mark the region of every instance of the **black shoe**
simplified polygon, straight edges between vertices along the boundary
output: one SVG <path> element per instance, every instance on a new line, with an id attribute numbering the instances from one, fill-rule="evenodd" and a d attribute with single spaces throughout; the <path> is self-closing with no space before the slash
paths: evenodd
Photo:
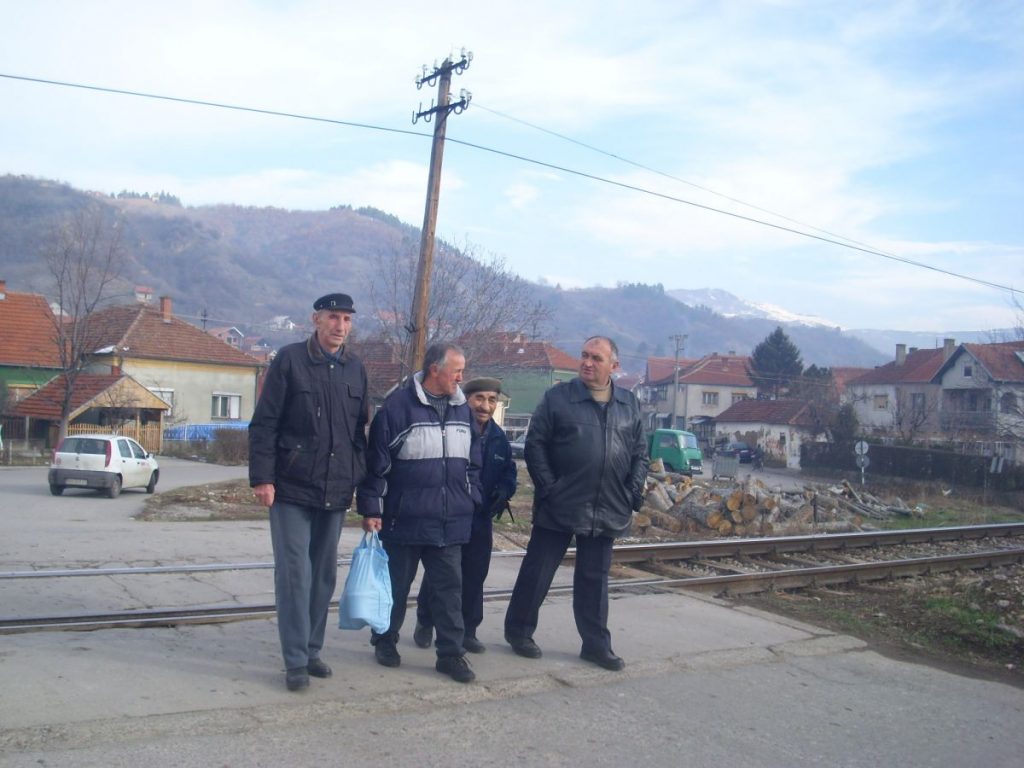
<path id="1" fill-rule="evenodd" d="M 470 667 L 464 656 L 446 656 L 442 657 L 438 657 L 435 667 L 437 671 L 448 675 L 454 680 L 461 683 L 468 683 L 475 680 L 475 674 Z"/>
<path id="2" fill-rule="evenodd" d="M 328 678 L 332 676 L 332 669 L 324 662 L 318 658 L 309 658 L 306 670 L 309 675 L 319 678 Z"/>
<path id="3" fill-rule="evenodd" d="M 286 686 L 289 691 L 297 691 L 309 687 L 309 678 L 306 667 L 297 667 L 286 670 Z"/>
<path id="4" fill-rule="evenodd" d="M 433 626 L 425 626 L 417 623 L 413 635 L 414 643 L 419 647 L 425 649 L 431 647 L 433 636 Z"/>
<path id="5" fill-rule="evenodd" d="M 396 667 L 400 666 L 401 658 L 394 643 L 384 640 L 382 637 L 375 646 L 375 656 L 378 663 L 387 667 Z"/>
<path id="6" fill-rule="evenodd" d="M 468 652 L 476 654 L 483 654 L 486 650 L 486 646 L 474 636 L 466 635 L 463 640 L 463 648 Z"/>
<path id="7" fill-rule="evenodd" d="M 528 658 L 535 659 L 542 657 L 542 652 L 538 645 L 530 638 L 517 638 L 506 634 L 505 638 L 516 654 Z"/>
<path id="8" fill-rule="evenodd" d="M 621 671 L 625 665 L 624 660 L 610 651 L 600 651 L 594 652 L 583 650 L 580 654 L 580 658 L 584 660 L 595 664 L 609 671 Z"/>

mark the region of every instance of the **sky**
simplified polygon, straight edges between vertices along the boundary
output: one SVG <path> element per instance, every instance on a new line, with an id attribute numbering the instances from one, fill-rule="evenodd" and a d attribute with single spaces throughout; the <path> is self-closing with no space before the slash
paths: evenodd
<path id="1" fill-rule="evenodd" d="M 448 120 L 436 234 L 484 258 L 500 257 L 517 275 L 565 288 L 660 282 L 666 289 L 720 288 L 746 299 L 825 319 L 841 327 L 936 331 L 987 330 L 1020 324 L 1024 284 L 1024 5 L 1017 0 L 735 0 L 548 0 L 498 4 L 312 1 L 96 2 L 0 0 L 0 172 L 60 180 L 82 190 L 172 193 L 188 206 L 221 203 L 309 210 L 371 205 L 418 227 L 423 221 L 433 123 L 410 119 L 437 99 L 437 89 L 414 83 L 423 68 L 467 48 L 473 62 L 452 80 L 453 97 L 470 90 L 470 108 Z M 146 93 L 339 121 L 307 120 L 31 82 L 14 76 Z"/>

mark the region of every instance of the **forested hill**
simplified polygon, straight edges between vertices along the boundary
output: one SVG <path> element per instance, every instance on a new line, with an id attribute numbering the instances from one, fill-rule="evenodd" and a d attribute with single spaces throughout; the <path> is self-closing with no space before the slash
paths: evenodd
<path id="1" fill-rule="evenodd" d="M 80 191 L 58 182 L 11 175 L 0 177 L 0 275 L 11 291 L 33 291 L 51 295 L 51 279 L 40 254 L 49 233 L 62 216 L 93 203 L 121 216 L 127 260 L 118 290 L 123 301 L 130 300 L 135 284 L 148 285 L 157 296 L 172 296 L 176 314 L 195 321 L 205 309 L 210 325 L 236 325 L 244 332 L 267 336 L 268 320 L 284 314 L 301 323 L 308 318 L 311 299 L 327 291 L 344 290 L 354 295 L 361 333 L 370 333 L 373 314 L 370 281 L 387 282 L 387 266 L 398 252 L 418 249 L 419 231 L 385 212 L 340 205 L 327 211 L 295 211 L 225 205 L 182 207 L 172 192 L 131 190 L 115 194 Z M 693 357 L 712 352 L 749 353 L 776 325 L 764 319 L 727 319 L 706 309 L 688 307 L 667 295 L 660 285 L 631 284 L 613 288 L 566 290 L 529 283 L 530 299 L 551 309 L 547 327 L 530 329 L 575 355 L 583 339 L 598 332 L 618 339 L 626 370 L 641 372 L 647 355 L 673 355 L 675 334 L 688 334 L 684 356 Z M 877 365 L 885 360 L 864 343 L 833 330 L 794 325 L 785 328 L 809 365 Z M 441 246 L 451 259 L 469 258 L 450 246 Z M 509 271 L 515 273 L 515 254 L 504 254 Z"/>

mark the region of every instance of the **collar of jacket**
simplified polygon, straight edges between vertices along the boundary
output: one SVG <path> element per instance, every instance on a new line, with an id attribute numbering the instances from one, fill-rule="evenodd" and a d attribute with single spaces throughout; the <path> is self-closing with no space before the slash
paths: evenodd
<path id="1" fill-rule="evenodd" d="M 414 374 L 411 381 L 411 385 L 414 389 L 417 399 L 424 405 L 429 406 L 430 402 L 422 385 L 423 375 L 423 371 L 419 371 Z M 465 404 L 467 400 L 461 389 L 457 388 L 455 393 L 449 399 L 449 404 L 455 406 Z"/>
<path id="2" fill-rule="evenodd" d="M 316 338 L 315 332 L 307 341 L 307 353 L 311 361 L 316 364 L 325 364 L 328 360 Z M 343 345 L 338 356 L 342 364 L 346 363 L 348 359 L 348 354 L 347 345 Z"/>
<path id="3" fill-rule="evenodd" d="M 569 399 L 573 402 L 582 402 L 588 400 L 592 400 L 590 393 L 584 382 L 577 377 L 569 381 Z M 613 379 L 611 382 L 612 394 L 611 399 L 623 403 L 628 403 L 628 391 L 616 386 Z"/>

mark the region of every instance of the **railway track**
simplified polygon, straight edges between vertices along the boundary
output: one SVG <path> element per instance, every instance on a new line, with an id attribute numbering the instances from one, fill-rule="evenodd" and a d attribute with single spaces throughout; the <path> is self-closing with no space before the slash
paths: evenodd
<path id="1" fill-rule="evenodd" d="M 614 550 L 611 591 L 622 592 L 678 588 L 720 594 L 740 594 L 772 590 L 788 590 L 891 579 L 959 570 L 975 570 L 1024 563 L 1024 523 L 860 533 L 617 545 Z M 0 618 L 0 634 L 41 631 L 160 627 L 266 618 L 275 613 L 273 604 L 130 610 L 96 614 Z M 0 572 L 0 585 L 4 580 L 190 573 L 273 568 L 269 563 L 226 563 L 222 564 Z M 488 589 L 484 599 L 499 600 L 508 598 L 511 589 Z M 553 584 L 550 594 L 571 593 L 571 584 Z M 497 558 L 522 557 L 522 551 L 495 552 Z M 572 549 L 565 560 L 575 558 Z"/>

